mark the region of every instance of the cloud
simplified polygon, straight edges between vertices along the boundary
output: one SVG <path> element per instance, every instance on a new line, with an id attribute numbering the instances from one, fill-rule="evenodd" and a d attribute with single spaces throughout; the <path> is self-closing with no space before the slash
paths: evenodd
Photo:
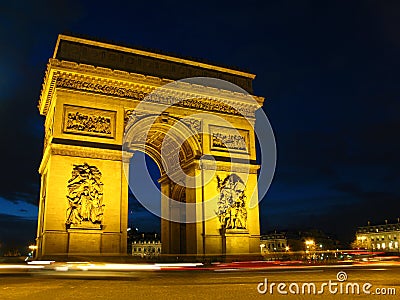
<path id="1" fill-rule="evenodd" d="M 13 200 L 9 200 L 5 198 L 0 197 L 0 209 L 1 207 L 0 213 L 6 214 L 12 216 L 29 220 L 37 220 L 38 208 L 38 207 L 28 202 L 22 201 L 20 200 L 18 201 L 14 199 Z"/>
<path id="2" fill-rule="evenodd" d="M 27 248 L 30 244 L 35 244 L 36 232 L 36 227 L 37 221 L 24 218 L 12 215 L 0 213 L 0 253 L 7 251 L 9 249 L 19 249 L 22 254 L 29 252 Z"/>

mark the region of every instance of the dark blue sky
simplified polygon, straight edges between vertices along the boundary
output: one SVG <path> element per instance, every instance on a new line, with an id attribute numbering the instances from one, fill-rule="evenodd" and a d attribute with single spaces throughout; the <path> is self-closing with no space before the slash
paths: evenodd
<path id="1" fill-rule="evenodd" d="M 367 220 L 378 223 L 386 219 L 395 221 L 400 215 L 399 167 L 400 93 L 400 3 L 396 1 L 294 1 L 160 2 L 131 1 L 125 2 L 36 1 L 13 4 L 0 4 L 0 120 L 2 173 L 0 183 L 0 241 L 4 246 L 14 239 L 16 244 L 23 244 L 34 240 L 39 184 L 38 168 L 42 152 L 43 120 L 36 108 L 47 60 L 52 54 L 58 34 L 66 31 L 178 54 L 206 59 L 220 64 L 237 66 L 258 75 L 254 82 L 254 93 L 266 97 L 264 108 L 275 132 L 278 154 L 276 175 L 267 196 L 260 204 L 262 230 L 316 227 L 336 234 L 343 239 L 351 239 L 356 226 L 366 224 Z M 142 220 L 146 220 L 144 212 L 135 207 Z"/>

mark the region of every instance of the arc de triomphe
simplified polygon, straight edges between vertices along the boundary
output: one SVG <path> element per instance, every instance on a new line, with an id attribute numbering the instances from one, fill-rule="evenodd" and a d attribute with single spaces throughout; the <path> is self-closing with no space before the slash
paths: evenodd
<path id="1" fill-rule="evenodd" d="M 142 151 L 148 154 L 160 168 L 161 204 L 161 230 L 162 252 L 166 254 L 182 253 L 192 255 L 259 254 L 259 220 L 257 182 L 257 170 L 254 127 L 256 110 L 263 104 L 264 98 L 247 95 L 243 91 L 252 94 L 252 81 L 256 75 L 232 69 L 186 59 L 65 35 L 59 35 L 53 56 L 48 63 L 38 107 L 41 115 L 45 116 L 45 133 L 43 157 L 39 168 L 41 184 L 37 238 L 37 258 L 63 255 L 83 255 L 104 256 L 125 255 L 127 250 L 128 196 L 127 170 L 126 165 L 135 151 Z M 225 87 L 207 87 L 192 81 L 182 82 L 178 80 L 192 77 L 215 78 L 230 82 L 244 90 L 232 90 L 229 85 Z"/>

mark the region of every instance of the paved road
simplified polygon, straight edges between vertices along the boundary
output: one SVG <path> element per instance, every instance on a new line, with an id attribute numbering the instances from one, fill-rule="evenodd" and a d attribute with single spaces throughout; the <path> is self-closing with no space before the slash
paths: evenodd
<path id="1" fill-rule="evenodd" d="M 368 266 L 352 266 L 301 268 L 291 269 L 279 268 L 259 270 L 224 270 L 214 271 L 208 270 L 186 271 L 146 271 L 124 272 L 71 271 L 67 272 L 43 271 L 35 272 L 31 271 L 13 274 L 5 273 L 0 273 L 0 299 L 27 299 L 31 300 L 60 299 L 89 299 L 206 299 L 300 299 L 400 299 L 400 266 L 370 265 Z M 341 270 L 347 274 L 347 280 L 343 284 L 356 283 L 361 287 L 360 295 L 345 295 L 345 284 L 341 295 L 337 275 Z M 321 289 L 322 284 L 328 284 L 330 280 L 338 286 L 331 286 L 332 291 L 337 287 L 337 294 L 330 294 L 328 285 L 323 288 L 324 293 L 319 295 L 310 295 L 305 286 L 305 294 L 301 294 L 302 283 L 315 283 L 317 294 Z M 268 279 L 268 292 L 264 294 L 258 293 L 257 286 Z M 275 287 L 280 283 L 285 283 L 284 291 L 288 291 L 288 295 L 280 295 Z M 376 292 L 386 291 L 390 293 L 389 288 L 395 288 L 397 295 L 376 295 Z M 373 285 L 367 291 L 372 294 L 363 294 L 362 287 L 366 283 Z M 296 285 L 299 286 L 300 294 L 294 295 L 289 292 L 289 284 L 292 284 L 292 291 L 296 291 Z M 271 283 L 275 283 L 272 296 L 270 293 Z M 261 285 L 259 289 L 264 290 L 265 285 Z"/>

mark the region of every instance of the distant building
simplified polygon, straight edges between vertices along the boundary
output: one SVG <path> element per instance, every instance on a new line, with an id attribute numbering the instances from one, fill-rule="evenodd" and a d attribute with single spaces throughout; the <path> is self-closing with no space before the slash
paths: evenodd
<path id="1" fill-rule="evenodd" d="M 309 250 L 318 251 L 334 250 L 344 248 L 340 241 L 335 238 L 335 236 L 326 233 L 321 230 L 315 229 L 310 229 L 303 231 L 287 231 L 286 236 L 291 251 L 305 251 Z"/>
<path id="2" fill-rule="evenodd" d="M 400 223 L 388 224 L 386 220 L 386 224 L 382 225 L 370 225 L 357 228 L 356 236 L 356 240 L 353 244 L 353 248 L 364 249 L 374 251 L 395 252 L 399 252 L 400 228 Z"/>
<path id="3" fill-rule="evenodd" d="M 142 233 L 131 239 L 131 256 L 139 256 L 143 258 L 151 258 L 159 256 L 161 253 L 161 248 L 162 244 L 157 233 Z"/>
<path id="4" fill-rule="evenodd" d="M 20 250 L 14 249 L 10 250 L 9 250 L 4 253 L 3 256 L 8 257 L 17 257 L 21 256 L 20 252 L 18 251 Z"/>
<path id="5" fill-rule="evenodd" d="M 260 246 L 261 254 L 265 254 L 273 252 L 281 252 L 288 251 L 289 249 L 285 234 L 285 233 L 280 232 L 280 233 L 275 232 L 260 236 Z"/>

